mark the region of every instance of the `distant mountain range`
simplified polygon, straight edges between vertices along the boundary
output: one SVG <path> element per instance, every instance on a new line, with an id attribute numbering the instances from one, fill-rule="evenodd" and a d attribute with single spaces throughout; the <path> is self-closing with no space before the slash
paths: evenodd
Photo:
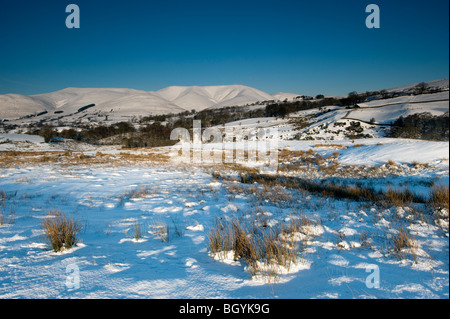
<path id="1" fill-rule="evenodd" d="M 143 116 L 176 113 L 193 110 L 198 111 L 210 108 L 220 108 L 228 106 L 239 106 L 272 100 L 276 101 L 293 100 L 300 94 L 290 93 L 277 93 L 272 95 L 251 87 L 240 85 L 224 85 L 220 86 L 172 86 L 156 91 L 146 91 L 122 88 L 67 88 L 59 91 L 43 94 L 29 96 L 17 94 L 10 94 L 0 95 L 0 120 L 15 120 L 21 118 L 28 118 L 32 121 L 39 120 L 44 117 L 54 119 L 62 118 L 74 121 L 83 117 L 94 116 L 118 120 L 125 119 L 135 116 Z M 427 86 L 448 87 L 449 79 L 426 82 Z M 416 83 L 389 90 L 404 90 L 415 87 Z"/>
<path id="2" fill-rule="evenodd" d="M 90 111 L 96 111 L 104 113 L 126 114 L 126 116 L 175 113 L 194 110 L 198 111 L 208 108 L 217 108 L 244 105 L 267 100 L 278 100 L 279 96 L 274 96 L 253 88 L 242 85 L 224 85 L 222 86 L 172 86 L 156 91 L 143 91 L 131 89 L 113 88 L 68 88 L 51 93 L 29 96 L 17 94 L 0 95 L 0 119 L 11 119 L 44 113 L 49 114 L 72 114 L 86 106 L 95 104 Z"/>

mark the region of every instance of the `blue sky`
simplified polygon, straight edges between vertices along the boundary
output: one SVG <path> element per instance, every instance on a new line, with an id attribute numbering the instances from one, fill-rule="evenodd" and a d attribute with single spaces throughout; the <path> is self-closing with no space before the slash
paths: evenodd
<path id="1" fill-rule="evenodd" d="M 49 0 L 43 1 L 3 0 L 0 4 L 0 93 L 40 94 L 70 87 L 123 87 L 151 91 L 174 85 L 211 85 L 244 84 L 270 93 L 287 92 L 312 95 L 321 94 L 344 95 L 351 91 L 362 92 L 448 77 L 449 63 L 449 0 L 416 1 L 412 0 L 347 0 L 339 1 L 323 0 L 307 1 L 229 0 L 225 1 L 167 0 Z M 381 11 L 381 29 L 368 29 L 365 25 L 366 16 L 365 7 L 371 3 L 377 4 Z M 66 29 L 66 6 L 71 3 L 78 4 L 81 14 L 81 29 Z"/>

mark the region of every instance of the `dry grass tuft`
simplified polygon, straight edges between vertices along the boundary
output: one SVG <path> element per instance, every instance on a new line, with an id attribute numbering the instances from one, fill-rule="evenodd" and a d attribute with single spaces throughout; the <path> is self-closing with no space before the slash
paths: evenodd
<path id="1" fill-rule="evenodd" d="M 208 247 L 211 254 L 220 258 L 225 256 L 228 252 L 233 251 L 234 260 L 242 260 L 246 263 L 248 272 L 252 276 L 263 274 L 268 278 L 276 277 L 278 268 L 281 267 L 288 269 L 297 261 L 298 250 L 293 240 L 281 235 L 288 231 L 288 228 L 280 227 L 257 226 L 255 221 L 247 223 L 237 218 L 228 221 L 216 218 L 215 222 L 209 231 L 208 236 Z"/>
<path id="2" fill-rule="evenodd" d="M 396 161 L 390 160 L 388 160 L 387 164 L 390 166 L 397 166 L 395 162 Z"/>
<path id="3" fill-rule="evenodd" d="M 132 228 L 133 234 L 134 239 L 137 241 L 141 239 L 143 235 L 142 233 L 141 224 L 137 221 L 136 221 Z"/>
<path id="4" fill-rule="evenodd" d="M 402 260 L 406 258 L 408 251 L 412 256 L 415 262 L 417 258 L 415 251 L 416 249 L 416 245 L 414 237 L 404 228 L 400 226 L 397 230 L 395 235 L 391 238 L 391 246 L 392 252 L 397 259 Z"/>
<path id="5" fill-rule="evenodd" d="M 3 206 L 7 198 L 7 196 L 6 192 L 5 192 L 2 190 L 0 190 L 0 205 Z"/>
<path id="6" fill-rule="evenodd" d="M 437 225 L 442 229 L 448 233 L 449 217 L 449 185 L 434 185 L 431 191 L 431 196 L 429 200 L 430 205 L 433 209 L 433 216 Z"/>
<path id="7" fill-rule="evenodd" d="M 127 198 L 132 199 L 143 198 L 151 194 L 153 194 L 153 192 L 150 187 L 151 186 L 145 186 L 141 185 L 139 188 L 132 190 L 126 194 L 125 195 Z"/>
<path id="8" fill-rule="evenodd" d="M 183 231 L 181 227 L 173 220 L 172 219 L 172 223 L 165 222 L 161 221 L 155 221 L 153 224 L 153 230 L 160 239 L 161 241 L 165 243 L 169 242 L 175 238 L 179 238 L 183 236 Z"/>
<path id="9" fill-rule="evenodd" d="M 390 187 L 384 194 L 384 203 L 386 207 L 392 206 L 403 207 L 411 203 L 424 203 L 426 200 L 417 194 L 414 193 L 410 190 L 406 188 L 397 190 Z"/>
<path id="10" fill-rule="evenodd" d="M 141 163 L 152 163 L 150 162 L 164 163 L 168 162 L 169 158 L 168 154 L 159 152 L 150 148 L 128 150 L 124 149 L 119 153 L 109 154 L 97 151 L 94 155 L 92 152 L 72 151 L 0 151 L 0 168 L 6 168 L 27 166 L 31 164 L 36 165 L 41 165 L 50 164 L 68 166 L 87 165 L 98 164 L 114 166 Z"/>
<path id="11" fill-rule="evenodd" d="M 40 223 L 44 231 L 46 236 L 50 243 L 52 248 L 55 252 L 59 252 L 65 249 L 69 249 L 76 245 L 78 241 L 78 234 L 81 229 L 81 227 L 78 222 L 73 219 L 68 219 L 61 211 L 53 210 L 48 213 L 48 216 Z"/>
<path id="12" fill-rule="evenodd" d="M 432 189 L 431 194 L 430 202 L 433 207 L 436 211 L 440 211 L 443 209 L 449 210 L 449 186 L 447 185 L 434 185 Z"/>

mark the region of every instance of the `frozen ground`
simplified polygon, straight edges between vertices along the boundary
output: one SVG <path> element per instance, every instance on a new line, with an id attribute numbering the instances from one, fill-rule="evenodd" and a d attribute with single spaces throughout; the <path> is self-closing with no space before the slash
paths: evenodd
<path id="1" fill-rule="evenodd" d="M 246 187 L 236 182 L 218 179 L 211 176 L 212 166 L 178 166 L 168 163 L 122 165 L 76 165 L 38 164 L 0 169 L 0 210 L 2 221 L 0 228 L 0 298 L 449 298 L 448 211 L 446 228 L 439 227 L 426 214 L 419 218 L 412 207 L 380 207 L 361 202 L 319 196 L 294 190 L 277 190 L 289 198 L 285 202 L 268 198 L 256 200 L 251 192 L 231 192 L 231 186 Z M 304 216 L 314 222 L 296 234 L 306 248 L 292 267 L 273 278 L 251 277 L 243 261 L 227 258 L 215 259 L 210 256 L 208 248 L 208 234 L 216 217 L 249 219 L 255 216 L 271 226 Z M 425 142 L 400 140 L 395 142 L 386 140 L 384 144 L 370 140 L 371 145 L 338 149 L 342 161 L 357 162 L 378 165 L 390 156 L 376 157 L 377 152 L 393 154 L 393 148 L 401 151 L 395 161 L 407 163 L 412 154 L 429 153 L 418 158 L 429 163 L 429 167 L 412 175 L 395 176 L 374 180 L 380 189 L 395 185 L 409 185 L 413 189 L 429 190 L 429 183 L 438 182 L 448 185 L 448 143 L 434 144 Z M 54 211 L 58 210 L 75 219 L 83 226 L 79 242 L 74 248 L 58 253 L 51 251 L 41 228 L 41 221 Z M 400 259 L 392 253 L 391 242 L 400 226 L 406 228 L 414 244 L 402 252 L 404 257 Z M 306 150 L 315 146 L 305 142 L 285 141 L 282 147 L 294 150 Z M 375 266 L 379 271 L 379 288 L 366 284 L 373 272 Z M 165 242 L 161 238 L 159 230 L 165 227 L 170 230 Z M 143 233 L 137 241 L 133 234 L 137 224 Z M 333 149 L 322 149 L 323 154 L 331 153 Z M 146 190 L 135 196 L 134 190 Z"/>
<path id="2" fill-rule="evenodd" d="M 69 127 L 78 120 L 88 122 L 129 120 L 143 114 L 143 107 L 151 107 L 155 114 L 209 107 L 258 103 L 249 108 L 261 108 L 268 99 L 294 99 L 298 95 L 282 93 L 275 96 L 244 86 L 170 87 L 153 93 L 126 89 L 69 89 L 33 97 L 14 95 L 0 96 L 4 118 L 17 119 L 4 123 L 22 125 L 0 135 L 0 298 L 334 298 L 449 298 L 449 277 L 448 200 L 431 200 L 432 191 L 446 190 L 448 199 L 449 172 L 449 141 L 439 142 L 386 138 L 390 124 L 399 117 L 424 112 L 439 116 L 448 113 L 448 91 L 432 94 L 398 97 L 361 103 L 357 109 L 332 106 L 296 112 L 285 118 L 255 118 L 242 120 L 215 127 L 222 132 L 237 129 L 236 143 L 211 143 L 203 145 L 203 150 L 236 149 L 249 151 L 268 141 L 271 147 L 277 147 L 276 174 L 262 176 L 260 169 L 264 163 L 244 162 L 214 164 L 207 161 L 194 165 L 176 162 L 177 152 L 169 152 L 169 148 L 124 150 L 116 146 L 95 146 L 68 140 L 48 144 L 40 137 L 22 134 L 30 123 L 44 120 L 62 122 L 60 129 Z M 278 254 L 266 254 L 267 260 L 258 260 L 254 269 L 236 242 L 233 247 L 217 245 L 212 253 L 214 234 L 225 235 L 232 223 L 240 223 L 250 231 L 241 237 L 259 245 L 258 235 L 276 233 L 269 246 L 276 252 L 287 249 L 293 257 L 292 264 L 276 265 Z M 57 252 L 52 251 L 42 226 L 43 221 L 53 219 L 62 213 L 80 224 L 81 228 L 76 246 Z M 447 79 L 433 82 L 433 86 L 448 88 Z M 260 138 L 254 132 L 260 127 L 270 132 Z M 390 90 L 414 90 L 415 85 Z M 364 133 L 364 140 L 349 132 Z M 79 111 L 95 102 L 96 106 Z M 115 109 L 118 100 L 122 108 Z"/>

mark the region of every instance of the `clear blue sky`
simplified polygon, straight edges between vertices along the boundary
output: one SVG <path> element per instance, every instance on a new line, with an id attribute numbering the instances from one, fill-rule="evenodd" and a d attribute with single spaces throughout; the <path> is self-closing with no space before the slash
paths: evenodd
<path id="1" fill-rule="evenodd" d="M 151 91 L 174 85 L 211 85 L 244 84 L 270 93 L 285 92 L 314 95 L 319 94 L 344 95 L 351 91 L 373 90 L 448 77 L 449 65 L 449 0 L 410 1 L 402 0 L 317 0 L 313 1 L 291 0 L 238 0 L 217 1 L 177 0 L 47 0 L 43 1 L 1 0 L 0 5 L 0 93 L 40 94 L 70 87 L 123 87 Z M 381 12 L 381 29 L 368 29 L 365 25 L 366 16 L 365 7 L 371 3 L 379 4 Z M 81 10 L 81 29 L 66 29 L 66 5 L 76 3 Z"/>

